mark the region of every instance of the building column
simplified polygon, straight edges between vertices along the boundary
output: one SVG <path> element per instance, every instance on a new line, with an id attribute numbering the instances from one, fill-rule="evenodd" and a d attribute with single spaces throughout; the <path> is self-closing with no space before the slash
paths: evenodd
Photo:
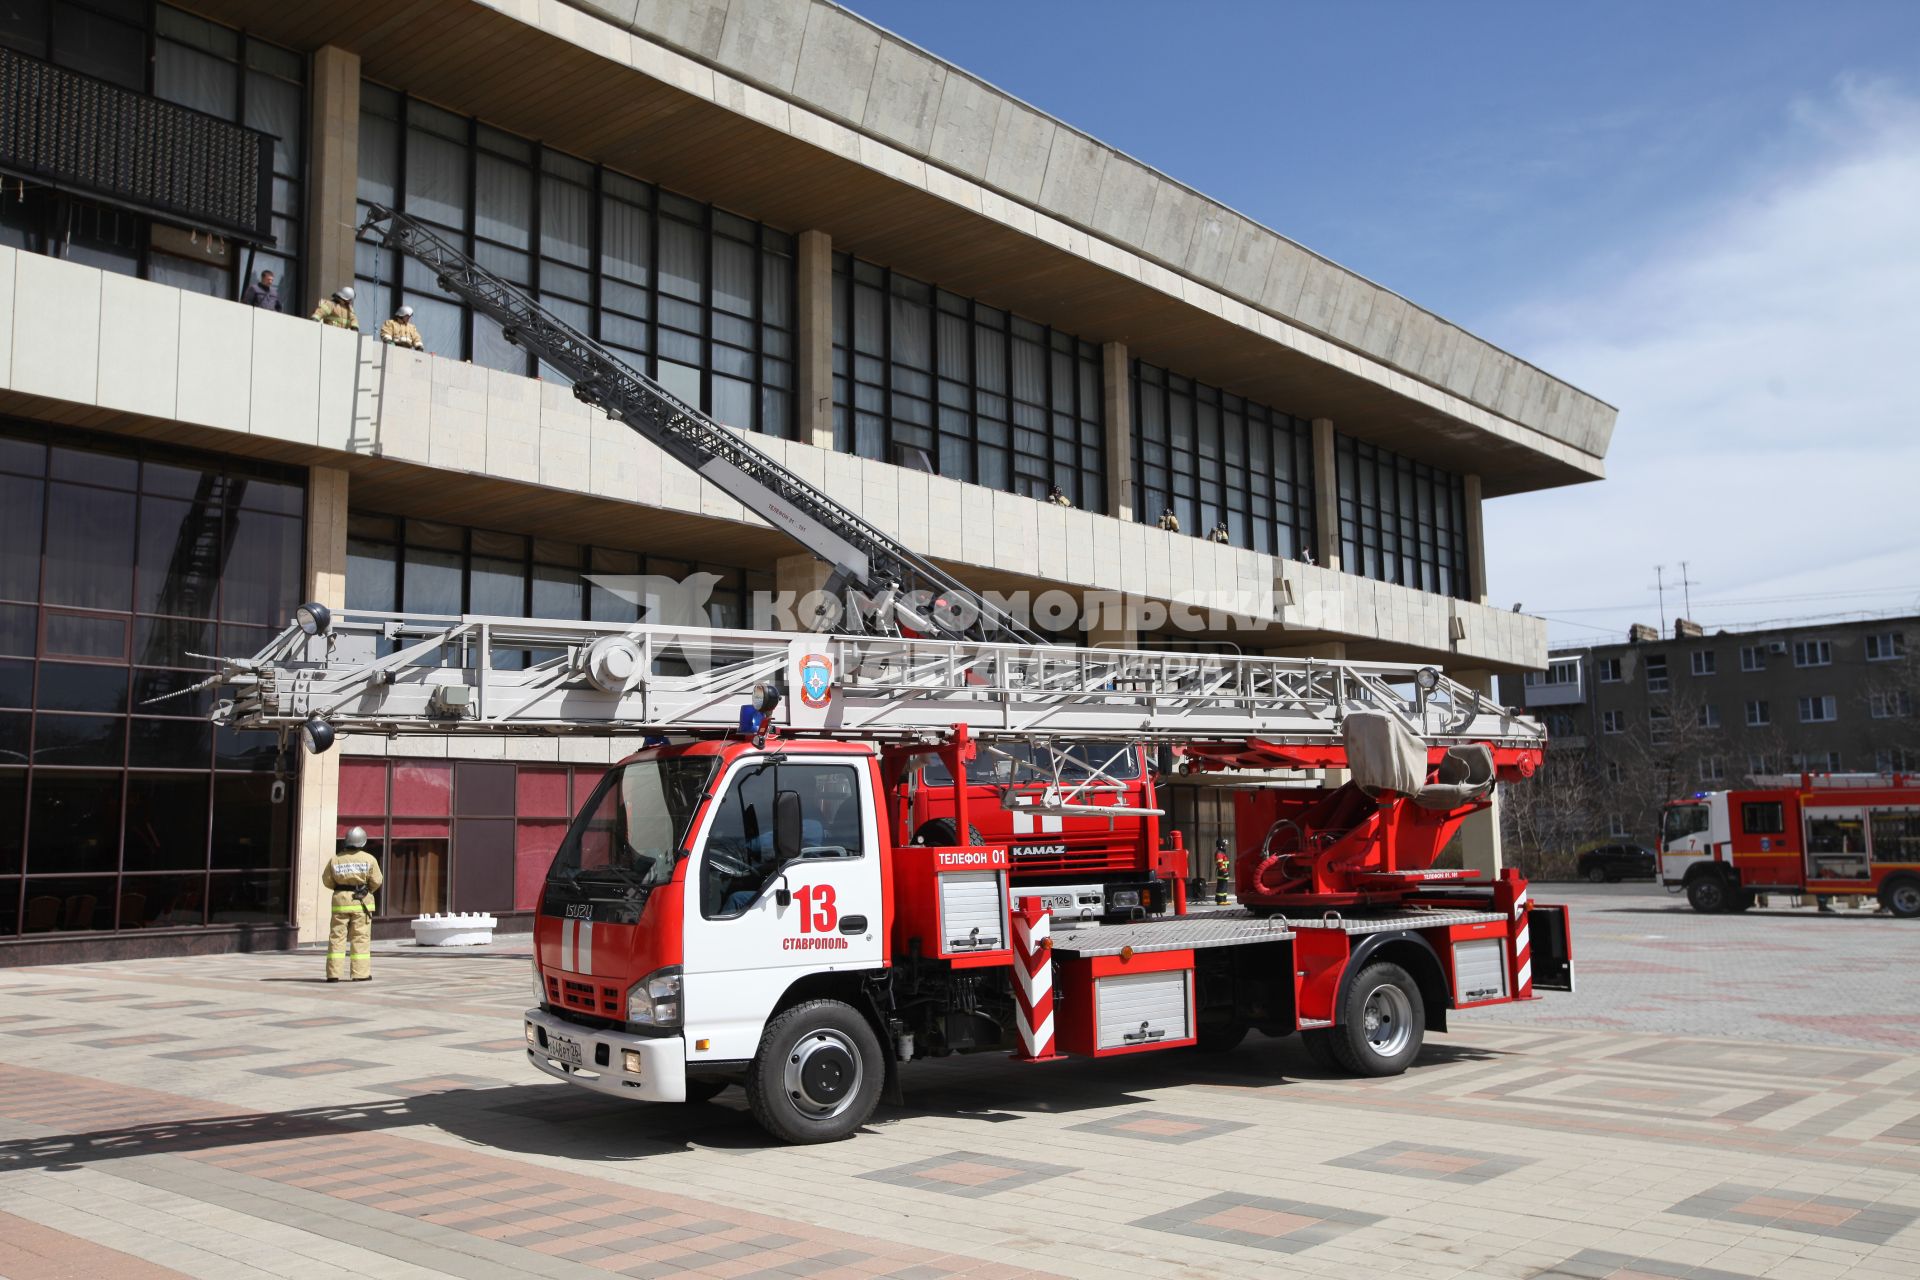
<path id="1" fill-rule="evenodd" d="M 1488 604 L 1489 596 L 1487 583 L 1482 508 L 1483 494 L 1481 477 L 1477 474 L 1466 474 L 1463 479 L 1468 569 L 1471 578 L 1468 584 L 1467 597 L 1483 605 Z"/>
<path id="2" fill-rule="evenodd" d="M 1481 883 L 1491 881 L 1501 871 L 1503 860 L 1498 789 L 1496 785 L 1491 804 L 1464 820 L 1455 841 L 1461 867 L 1481 872 Z M 1497 701 L 1495 676 L 1484 670 L 1449 671 L 1452 677 L 1480 693 L 1490 701 Z"/>
<path id="3" fill-rule="evenodd" d="M 334 750 L 318 755 L 303 755 L 300 761 L 291 894 L 300 943 L 324 941 L 330 926 L 330 895 L 319 882 L 322 866 L 335 850 L 341 751 L 337 743 Z M 337 609 L 345 606 L 345 575 L 347 558 L 348 472 L 338 468 L 317 466 L 309 468 L 305 598 Z"/>
<path id="4" fill-rule="evenodd" d="M 833 364 L 834 318 L 832 244 L 829 234 L 812 229 L 801 233 L 797 240 L 797 371 L 796 440 L 824 449 L 833 449 Z"/>
<path id="5" fill-rule="evenodd" d="M 304 275 L 306 297 L 285 300 L 288 313 L 302 316 L 321 299 L 354 280 L 361 67 L 359 55 L 330 45 L 314 51 L 312 65 L 307 221 L 307 251 Z"/>
<path id="6" fill-rule="evenodd" d="M 776 603 L 787 611 L 765 621 L 757 620 L 755 625 L 773 629 L 809 630 L 810 615 L 805 607 L 809 597 L 824 589 L 831 573 L 829 566 L 812 555 L 801 554 L 780 557 L 775 563 L 775 581 Z"/>
<path id="7" fill-rule="evenodd" d="M 1108 515 L 1123 520 L 1133 520 L 1137 517 L 1132 432 L 1132 407 L 1130 358 L 1127 344 L 1120 342 L 1109 342 L 1103 345 L 1103 403 L 1105 427 L 1105 445 L 1106 507 Z"/>
<path id="8" fill-rule="evenodd" d="M 1338 474 L 1333 421 L 1321 418 L 1312 420 L 1316 533 L 1316 564 L 1335 570 L 1341 569 L 1338 496 Z"/>

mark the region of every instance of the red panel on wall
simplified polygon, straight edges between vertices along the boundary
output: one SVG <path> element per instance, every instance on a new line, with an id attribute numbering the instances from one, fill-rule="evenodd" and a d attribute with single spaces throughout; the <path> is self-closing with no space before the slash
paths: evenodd
<path id="1" fill-rule="evenodd" d="M 415 838 L 446 838 L 449 834 L 449 824 L 447 820 L 421 819 L 403 819 L 393 820 L 391 834 L 394 839 Z"/>
<path id="2" fill-rule="evenodd" d="M 572 807 L 569 799 L 568 770 L 564 768 L 540 768 L 523 766 L 518 770 L 517 785 L 517 813 L 519 817 L 567 818 L 571 815 Z"/>
<path id="3" fill-rule="evenodd" d="M 591 768 L 577 766 L 574 770 L 573 791 L 574 795 L 572 808 L 576 811 L 583 806 L 586 800 L 603 775 L 605 771 Z"/>
<path id="4" fill-rule="evenodd" d="M 451 814 L 452 768 L 449 764 L 402 760 L 393 763 L 392 813 L 413 816 L 445 816 Z"/>
<path id="5" fill-rule="evenodd" d="M 341 760 L 340 770 L 338 811 L 343 814 L 376 814 L 384 816 L 387 811 L 387 791 L 388 762 L 383 759 L 349 759 Z"/>
<path id="6" fill-rule="evenodd" d="M 530 820 L 522 818 L 516 825 L 515 876 L 515 910 L 534 910 L 538 908 L 544 878 L 553 856 L 569 825 L 565 820 Z"/>

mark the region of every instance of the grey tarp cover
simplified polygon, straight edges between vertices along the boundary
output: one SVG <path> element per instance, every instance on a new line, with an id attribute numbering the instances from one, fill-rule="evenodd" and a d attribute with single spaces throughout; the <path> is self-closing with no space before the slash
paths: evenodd
<path id="1" fill-rule="evenodd" d="M 1432 784 L 1427 782 L 1427 750 L 1422 741 L 1387 712 L 1356 711 L 1345 717 L 1344 733 L 1350 771 L 1354 783 L 1371 795 L 1389 791 L 1407 795 L 1424 808 L 1447 810 L 1475 803 L 1486 797 L 1494 779 L 1492 752 L 1483 743 L 1450 746 Z"/>

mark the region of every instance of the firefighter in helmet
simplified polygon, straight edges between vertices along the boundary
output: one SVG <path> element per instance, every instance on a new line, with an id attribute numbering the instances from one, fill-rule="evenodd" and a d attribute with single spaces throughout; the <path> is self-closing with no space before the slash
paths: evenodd
<path id="1" fill-rule="evenodd" d="M 370 980 L 371 918 L 375 909 L 374 895 L 382 888 L 384 879 L 378 860 L 365 849 L 368 837 L 363 827 L 350 828 L 343 840 L 344 847 L 329 859 L 322 871 L 323 886 L 332 891 L 331 926 L 325 973 L 330 983 L 350 977 L 355 981 Z"/>

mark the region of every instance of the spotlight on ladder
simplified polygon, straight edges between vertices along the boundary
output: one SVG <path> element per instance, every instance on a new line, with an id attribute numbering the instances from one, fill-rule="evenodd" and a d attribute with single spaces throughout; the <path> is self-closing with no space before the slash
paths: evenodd
<path id="1" fill-rule="evenodd" d="M 331 621 L 331 611 L 324 605 L 318 602 L 308 602 L 298 607 L 295 612 L 295 619 L 301 630 L 309 637 L 323 636 L 329 632 Z"/>
<path id="2" fill-rule="evenodd" d="M 316 755 L 323 754 L 332 748 L 335 742 L 335 730 L 326 720 L 316 713 L 303 724 L 300 731 L 302 745 L 309 754 Z"/>

